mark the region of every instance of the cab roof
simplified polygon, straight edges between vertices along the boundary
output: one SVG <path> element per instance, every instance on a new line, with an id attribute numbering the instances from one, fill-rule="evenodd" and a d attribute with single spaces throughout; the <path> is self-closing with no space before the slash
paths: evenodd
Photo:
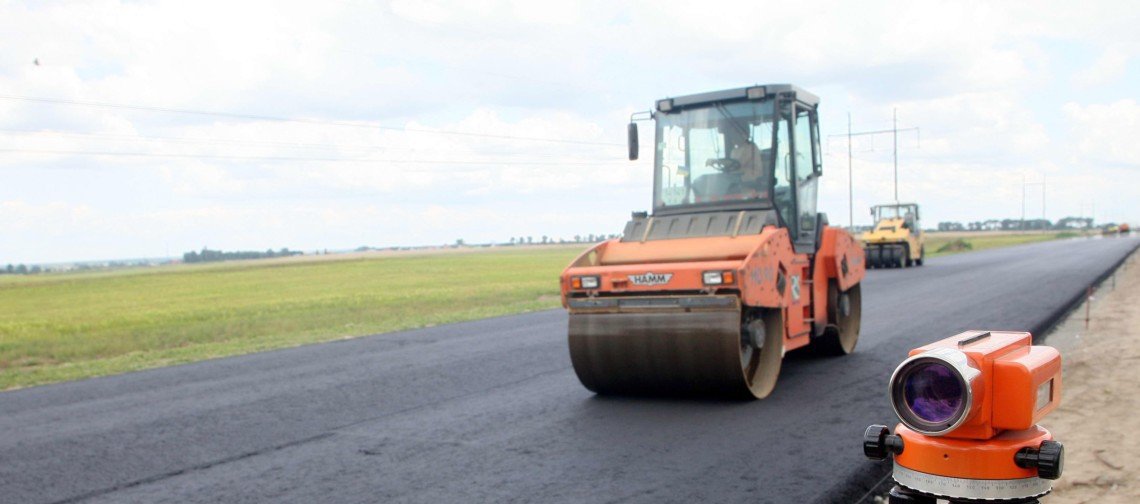
<path id="1" fill-rule="evenodd" d="M 788 96 L 809 106 L 817 106 L 819 101 L 817 96 L 797 86 L 790 84 L 764 84 L 732 89 L 665 98 L 657 101 L 656 110 L 667 113 L 674 110 L 701 105 L 709 103 L 767 99 L 778 96 Z"/>

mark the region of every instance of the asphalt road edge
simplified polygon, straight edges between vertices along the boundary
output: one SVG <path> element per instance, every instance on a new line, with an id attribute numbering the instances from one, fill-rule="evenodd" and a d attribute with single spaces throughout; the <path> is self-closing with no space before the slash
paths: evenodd
<path id="1" fill-rule="evenodd" d="M 1077 292 L 1062 308 L 1053 313 L 1040 323 L 1030 329 L 1035 343 L 1039 342 L 1055 327 L 1086 301 L 1086 292 Z M 1140 243 L 1137 243 L 1114 264 L 1103 272 L 1089 284 L 1095 291 L 1106 281 L 1133 255 L 1140 249 Z"/>
<path id="2" fill-rule="evenodd" d="M 888 459 L 877 463 L 869 461 L 831 487 L 822 498 L 816 500 L 813 504 L 857 504 L 865 502 L 873 495 L 885 494 L 894 483 L 891 477 L 892 462 Z M 1076 293 L 1063 305 L 1029 329 L 1035 342 L 1039 342 L 1045 335 L 1084 303 L 1086 299 L 1086 292 L 1082 290 Z M 1138 242 L 1116 262 L 1099 275 L 1091 282 L 1090 286 L 1097 288 L 1114 274 L 1140 247 Z M 853 432 L 852 439 L 861 441 L 861 433 Z M 857 442 L 852 442 L 853 449 L 857 449 Z"/>

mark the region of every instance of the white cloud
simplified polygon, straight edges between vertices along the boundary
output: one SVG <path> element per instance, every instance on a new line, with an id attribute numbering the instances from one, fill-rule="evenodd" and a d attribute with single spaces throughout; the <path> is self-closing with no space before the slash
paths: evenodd
<path id="1" fill-rule="evenodd" d="M 163 167 L 163 172 L 174 193 L 185 196 L 214 196 L 224 194 L 238 194 L 247 188 L 247 184 L 237 179 L 228 171 L 221 167 L 197 161 L 189 161 L 173 166 Z"/>
<path id="2" fill-rule="evenodd" d="M 1020 179 L 1048 174 L 1059 195 L 1050 216 L 1079 212 L 1079 201 L 1092 201 L 1109 180 L 1133 180 L 1128 168 L 1136 167 L 1137 104 L 1103 90 L 1129 72 L 1140 51 L 1136 9 L 1112 2 L 940 3 L 889 1 L 864 3 L 640 2 L 402 1 L 376 5 L 270 2 L 0 3 L 0 95 L 32 96 L 350 122 L 352 127 L 0 100 L 2 129 L 99 134 L 92 137 L 1 131 L 0 227 L 15 237 L 0 244 L 0 260 L 34 261 L 59 248 L 56 234 L 86 244 L 78 257 L 152 255 L 159 246 L 310 247 L 404 244 L 617 231 L 630 211 L 648 206 L 651 160 L 627 163 L 622 146 L 540 142 L 382 129 L 388 127 L 622 144 L 629 112 L 648 108 L 655 98 L 766 81 L 789 81 L 823 91 L 824 133 L 840 133 L 844 112 L 853 112 L 857 128 L 883 128 L 897 106 L 903 126 L 922 127 L 921 150 L 908 135 L 900 135 L 900 192 L 904 198 L 921 200 L 931 220 L 1011 216 L 1020 210 Z M 862 207 L 892 197 L 889 138 L 878 137 L 873 151 L 856 152 L 856 204 Z M 836 222 L 847 222 L 846 159 L 834 145 L 821 189 L 820 207 Z M 1117 186 L 1121 218 L 1139 211 L 1136 184 Z M 134 152 L 168 157 L 116 157 L 18 152 L 12 150 Z M 336 158 L 352 162 L 303 161 L 297 158 Z M 1072 51 L 1097 55 L 1090 64 Z"/>
<path id="3" fill-rule="evenodd" d="M 445 6 L 442 2 L 428 1 L 406 0 L 395 0 L 389 5 L 393 13 L 408 20 L 421 23 L 440 24 L 454 20 L 456 16 L 454 10 Z"/>
<path id="4" fill-rule="evenodd" d="M 1071 130 L 1081 160 L 1087 166 L 1104 163 L 1121 165 L 1140 170 L 1140 144 L 1137 140 L 1140 135 L 1140 105 L 1133 99 L 1127 99 L 1108 104 L 1081 105 L 1075 102 L 1066 103 L 1062 108 L 1072 121 Z"/>
<path id="5" fill-rule="evenodd" d="M 34 204 L 21 200 L 0 201 L 0 234 L 7 236 L 17 236 L 22 233 L 31 231 L 58 234 L 67 228 L 86 225 L 92 222 L 92 209 L 85 205 L 73 205 L 58 201 L 41 204 Z"/>
<path id="6" fill-rule="evenodd" d="M 1122 76 L 1125 71 L 1130 55 L 1120 47 L 1108 47 L 1100 57 L 1087 68 L 1073 77 L 1074 84 L 1079 87 L 1089 87 L 1111 82 Z"/>

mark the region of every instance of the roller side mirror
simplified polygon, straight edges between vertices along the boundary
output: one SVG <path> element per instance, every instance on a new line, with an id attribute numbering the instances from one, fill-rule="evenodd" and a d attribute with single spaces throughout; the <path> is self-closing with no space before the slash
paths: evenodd
<path id="1" fill-rule="evenodd" d="M 638 129 L 636 123 L 632 122 L 628 124 L 628 150 L 629 160 L 633 161 L 638 159 L 639 155 Z"/>

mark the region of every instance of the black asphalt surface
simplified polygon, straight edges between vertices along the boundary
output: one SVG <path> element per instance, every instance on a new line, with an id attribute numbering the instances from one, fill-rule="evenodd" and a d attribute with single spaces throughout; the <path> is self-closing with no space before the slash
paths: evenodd
<path id="1" fill-rule="evenodd" d="M 856 354 L 835 359 L 789 354 L 775 393 L 764 401 L 740 402 L 596 397 L 579 385 L 569 364 L 565 313 L 555 310 L 302 347 L 104 378 L 0 393 L 0 503 L 90 502 L 516 502 L 853 502 L 884 470 L 861 456 L 861 432 L 870 423 L 894 423 L 885 395 L 886 379 L 910 348 L 969 329 L 1040 329 L 1140 243 L 1131 237 L 1050 242 L 936 258 L 917 269 L 871 271 L 865 281 L 863 332 Z"/>

